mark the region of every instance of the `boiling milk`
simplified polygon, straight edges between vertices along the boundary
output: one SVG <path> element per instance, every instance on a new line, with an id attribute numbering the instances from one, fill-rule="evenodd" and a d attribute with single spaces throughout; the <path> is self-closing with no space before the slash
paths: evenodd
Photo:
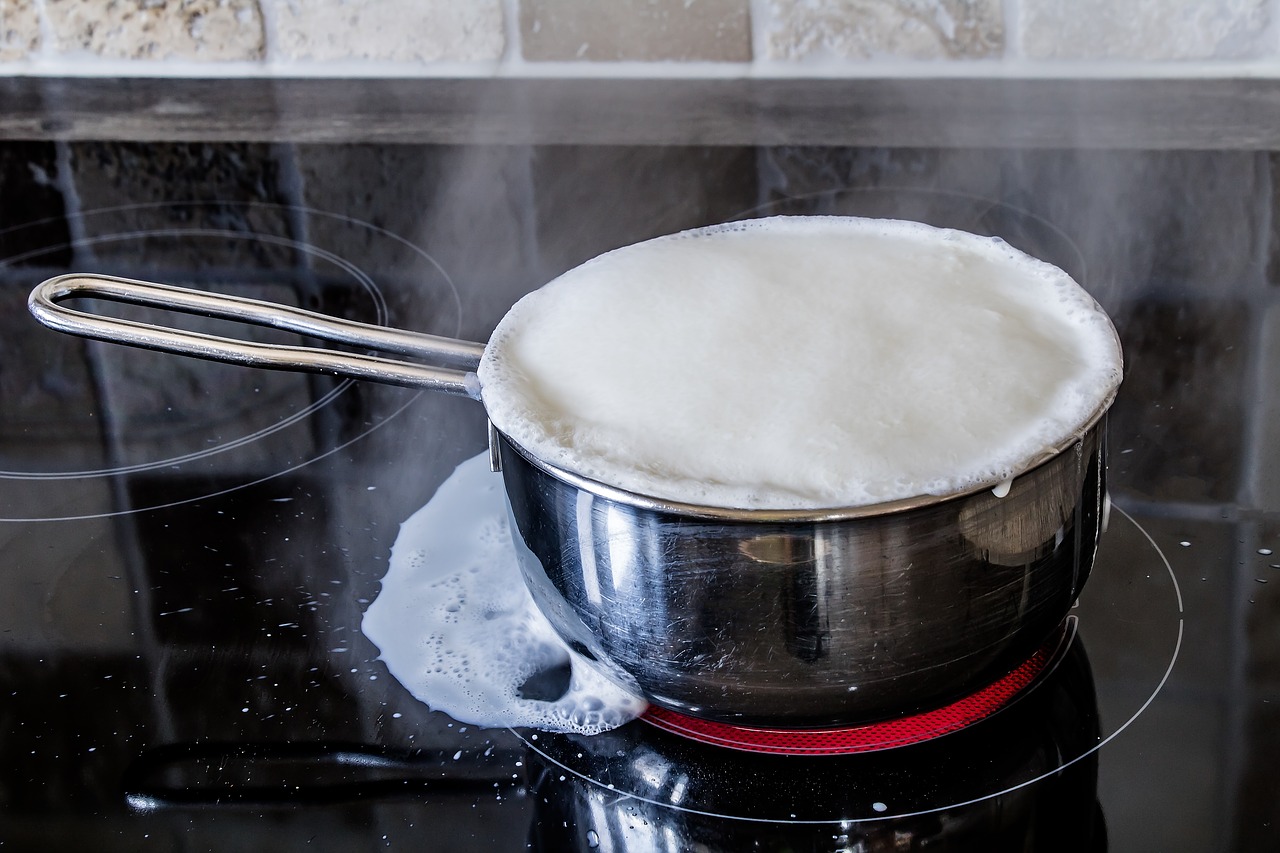
<path id="1" fill-rule="evenodd" d="M 517 303 L 497 327 L 479 368 L 485 410 L 498 428 L 535 455 L 560 467 L 624 489 L 669 500 L 723 507 L 790 509 L 858 506 L 926 494 L 948 494 L 1007 480 L 1071 439 L 1115 393 L 1122 374 L 1116 331 L 1098 304 L 1063 271 L 1017 251 L 1002 241 L 908 222 L 837 217 L 776 217 L 695 230 L 618 249 L 575 268 Z"/>
<path id="2" fill-rule="evenodd" d="M 1072 433 L 1116 391 L 1121 358 L 1114 330 L 1097 305 L 1065 274 L 993 240 L 904 222 L 790 217 L 689 232 L 618 250 L 572 271 L 516 305 L 496 332 L 481 369 L 486 408 L 497 425 L 523 445 L 559 465 L 629 489 L 681 501 L 748 507 L 849 506 L 1003 480 Z M 519 573 L 501 481 L 483 454 L 463 464 L 427 504 L 403 524 L 379 596 L 368 609 L 362 626 L 391 672 L 416 698 L 464 723 L 595 733 L 641 714 L 645 703 L 610 683 L 564 644 L 534 605 Z M 570 664 L 570 685 L 563 696 L 546 701 L 522 697 L 520 688 L 534 673 Z"/>

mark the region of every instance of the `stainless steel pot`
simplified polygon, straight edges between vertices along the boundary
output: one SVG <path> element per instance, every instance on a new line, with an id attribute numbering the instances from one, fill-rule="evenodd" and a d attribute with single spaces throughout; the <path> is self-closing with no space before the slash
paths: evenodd
<path id="1" fill-rule="evenodd" d="M 852 509 L 786 511 L 738 510 L 674 503 L 623 491 L 547 464 L 491 428 L 491 457 L 503 474 L 522 571 L 536 602 L 569 645 L 656 704 L 697 716 L 742 724 L 799 727 L 864 722 L 939 706 L 1003 675 L 1034 652 L 1066 617 L 1092 566 L 1105 512 L 1106 402 L 1076 437 L 1047 454 L 1043 463 L 1019 475 L 1002 498 L 989 487 L 949 497 L 928 496 Z M 33 291 L 28 305 L 38 320 L 55 329 L 86 337 L 231 363 L 340 375 L 481 398 L 475 371 L 484 345 L 359 324 L 269 303 L 99 275 L 67 275 L 48 280 Z M 94 297 L 280 328 L 328 341 L 435 360 L 436 368 L 372 355 L 244 342 L 75 311 L 60 303 L 74 297 Z"/>

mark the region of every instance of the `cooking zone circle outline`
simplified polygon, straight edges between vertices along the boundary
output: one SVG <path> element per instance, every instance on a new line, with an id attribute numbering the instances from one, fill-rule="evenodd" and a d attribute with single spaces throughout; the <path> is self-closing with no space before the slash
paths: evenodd
<path id="1" fill-rule="evenodd" d="M 1112 510 L 1134 526 L 1159 559 L 1172 585 L 1177 611 L 1177 629 L 1168 663 L 1151 693 L 1128 718 L 1090 748 L 1052 769 L 1014 785 L 966 800 L 913 811 L 893 812 L 891 806 L 882 812 L 860 817 L 837 817 L 817 819 L 783 819 L 713 812 L 670 803 L 604 783 L 565 764 L 538 746 L 538 734 L 527 734 L 515 729 L 508 729 L 529 748 L 551 764 L 587 783 L 621 798 L 629 798 L 662 808 L 704 817 L 765 824 L 824 825 L 856 824 L 899 818 L 910 818 L 964 807 L 1009 794 L 1037 783 L 1093 755 L 1121 734 L 1143 714 L 1164 688 L 1178 658 L 1183 640 L 1185 612 L 1180 586 L 1169 560 L 1150 534 L 1128 513 L 1113 504 Z M 832 756 L 830 760 L 857 761 L 858 755 Z M 946 735 L 941 735 L 938 742 L 944 743 Z M 1087 625 L 1082 625 L 1080 630 L 1087 632 Z M 1079 642 L 1078 635 L 1072 642 Z"/>
<path id="2" fill-rule="evenodd" d="M 377 325 L 388 322 L 387 302 L 372 275 L 342 256 L 307 241 L 277 235 L 224 229 L 198 228 L 147 228 L 77 237 L 65 242 L 44 245 L 0 258 L 0 268 L 66 249 L 86 249 L 98 245 L 157 237 L 168 238 L 228 239 L 287 248 L 326 261 L 354 279 L 360 289 L 372 300 Z M 262 429 L 196 451 L 172 457 L 108 468 L 71 471 L 20 471 L 0 470 L 0 479 L 45 481 L 97 479 L 167 468 L 228 452 L 300 423 L 332 403 L 350 388 L 355 380 L 344 379 L 311 404 Z M 99 208 L 68 215 L 67 219 L 82 222 L 93 217 L 139 210 L 167 208 L 201 209 L 227 207 L 244 210 L 249 208 L 277 210 L 290 216 L 322 216 L 387 238 L 415 253 L 433 267 L 450 294 L 457 319 L 448 333 L 457 334 L 462 324 L 461 296 L 451 277 L 429 253 L 401 236 L 366 221 L 337 213 L 302 206 L 213 200 L 197 202 L 156 202 Z M 37 517 L 0 517 L 0 523 L 81 520 L 119 516 L 139 511 L 175 506 L 246 489 L 297 470 L 337 453 L 386 425 L 415 402 L 423 392 L 413 390 L 403 402 L 359 434 L 276 472 L 224 489 L 174 501 L 107 512 Z M 10 234 L 56 221 L 45 217 L 2 230 L 0 234 Z"/>

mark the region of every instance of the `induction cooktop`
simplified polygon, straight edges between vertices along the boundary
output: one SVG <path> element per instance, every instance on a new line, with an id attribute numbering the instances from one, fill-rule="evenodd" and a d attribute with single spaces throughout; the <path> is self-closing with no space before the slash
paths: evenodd
<path id="1" fill-rule="evenodd" d="M 784 148 L 437 146 L 10 142 L 0 146 L 0 678 L 0 848 L 16 850 L 392 849 L 465 850 L 1270 850 L 1280 844 L 1280 790 L 1274 783 L 1280 700 L 1280 493 L 1273 484 L 1280 308 L 1268 268 L 1270 195 L 1256 188 L 1268 154 Z M 111 273 L 263 298 L 371 322 L 480 341 L 517 297 L 600 250 L 684 227 L 779 212 L 898 216 L 995 235 L 1067 269 L 1113 313 L 1126 348 L 1126 380 L 1110 421 L 1112 512 L 1093 573 L 1046 668 L 995 711 L 936 735 L 850 755 L 801 755 L 727 748 L 643 719 L 594 737 L 466 725 L 412 698 L 359 630 L 401 525 L 457 466 L 486 447 L 483 410 L 466 399 L 334 378 L 246 369 L 82 341 L 41 328 L 26 313 L 25 296 L 38 281 L 69 270 Z M 1095 200 L 1141 196 L 1142 216 Z M 300 343 L 291 333 L 257 329 L 261 340 Z M 198 330 L 218 331 L 219 321 L 185 319 Z"/>

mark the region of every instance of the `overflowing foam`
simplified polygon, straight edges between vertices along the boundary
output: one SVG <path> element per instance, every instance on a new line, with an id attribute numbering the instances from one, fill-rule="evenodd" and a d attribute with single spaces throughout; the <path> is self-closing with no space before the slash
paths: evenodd
<path id="1" fill-rule="evenodd" d="M 365 613 L 361 629 L 377 647 L 391 674 L 419 700 L 463 723 L 489 727 L 525 726 L 554 731 L 594 734 L 620 725 L 643 713 L 645 702 L 613 685 L 562 642 L 532 600 L 520 574 L 511 537 L 501 477 L 489 471 L 487 452 L 461 465 L 428 502 L 402 525 L 380 593 Z M 521 690 L 533 677 L 569 666 L 568 688 L 558 697 L 541 699 L 523 697 Z"/>
<path id="2" fill-rule="evenodd" d="M 902 221 L 833 217 L 774 217 L 690 231 L 618 249 L 577 267 L 516 303 L 493 334 L 479 369 L 484 403 L 493 423 L 517 443 L 551 464 L 622 489 L 670 500 L 711 506 L 774 509 L 854 507 L 921 495 L 946 495 L 1010 479 L 1068 443 L 1114 395 L 1121 379 L 1121 355 L 1115 328 L 1097 303 L 1064 272 L 994 239 Z"/>

